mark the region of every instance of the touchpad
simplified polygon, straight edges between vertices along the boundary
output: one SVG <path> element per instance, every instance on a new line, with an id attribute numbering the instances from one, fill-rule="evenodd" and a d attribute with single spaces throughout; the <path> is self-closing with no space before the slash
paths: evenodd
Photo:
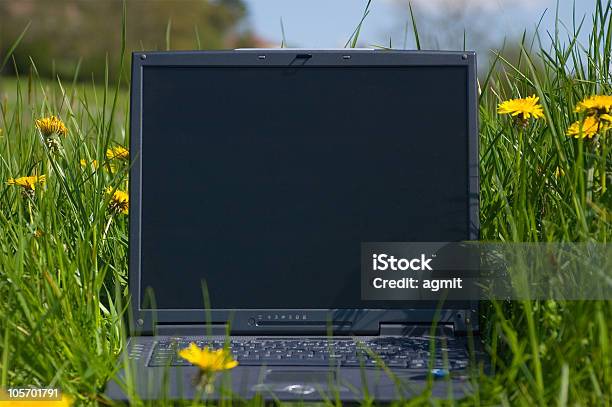
<path id="1" fill-rule="evenodd" d="M 271 369 L 266 372 L 263 383 L 253 386 L 253 390 L 257 391 L 268 390 L 277 393 L 289 393 L 300 396 L 307 396 L 316 392 L 325 392 L 330 390 L 330 383 L 336 391 L 346 392 L 348 389 L 336 383 L 336 372 L 329 370 L 309 370 Z"/>
<path id="2" fill-rule="evenodd" d="M 253 386 L 253 391 L 261 391 L 265 390 L 272 391 L 276 393 L 288 393 L 300 396 L 307 396 L 321 391 L 325 392 L 330 390 L 330 384 L 335 391 L 345 392 L 349 390 L 336 382 L 336 373 L 329 370 L 297 370 L 271 369 L 266 372 L 263 383 Z"/>
<path id="3" fill-rule="evenodd" d="M 335 382 L 335 372 L 327 370 L 316 371 L 282 370 L 269 370 L 264 379 L 264 383 L 274 384 L 275 383 L 298 383 L 321 384 L 326 384 L 330 382 Z"/>

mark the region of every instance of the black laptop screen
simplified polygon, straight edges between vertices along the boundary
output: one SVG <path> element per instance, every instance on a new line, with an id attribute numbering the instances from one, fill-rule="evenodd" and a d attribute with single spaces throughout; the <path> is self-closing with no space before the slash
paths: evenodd
<path id="1" fill-rule="evenodd" d="M 404 303 L 363 302 L 360 298 L 360 248 L 362 242 L 417 241 L 458 241 L 468 239 L 467 68 L 458 66 L 422 67 L 143 67 L 142 142 L 141 294 L 150 286 L 158 308 L 204 308 L 202 281 L 206 281 L 213 309 L 313 309 L 406 307 Z"/>

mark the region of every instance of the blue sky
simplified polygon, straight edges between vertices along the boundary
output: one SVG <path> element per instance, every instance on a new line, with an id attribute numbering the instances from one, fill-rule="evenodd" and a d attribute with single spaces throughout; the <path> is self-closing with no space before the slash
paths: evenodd
<path id="1" fill-rule="evenodd" d="M 451 15 L 464 12 L 464 19 L 452 27 L 449 34 L 437 45 L 441 48 L 452 48 L 462 42 L 463 27 L 475 30 L 473 42 L 501 43 L 504 37 L 515 38 L 520 35 L 523 29 L 533 30 L 543 13 L 548 9 L 541 26 L 543 32 L 554 29 L 555 0 L 411 0 L 418 21 L 425 25 L 418 28 L 432 39 L 440 32 L 438 28 L 426 26 L 434 24 L 448 26 L 447 21 L 455 21 Z M 245 0 L 249 8 L 251 25 L 259 35 L 275 44 L 279 44 L 282 38 L 279 19 L 283 19 L 287 40 L 290 46 L 311 47 L 342 47 L 361 18 L 366 1 L 360 0 Z M 360 37 L 362 45 L 372 44 L 387 45 L 391 36 L 393 46 L 401 48 L 404 42 L 404 26 L 409 19 L 408 0 L 373 0 L 371 12 L 367 18 Z M 595 5 L 596 0 L 576 0 L 576 16 L 587 15 L 587 28 L 590 28 L 590 17 Z M 573 0 L 559 0 L 561 19 L 571 25 Z M 412 36 L 408 35 L 408 48 L 414 48 Z M 435 48 L 433 40 L 428 43 L 429 48 Z M 479 48 L 471 45 L 468 36 L 468 48 Z"/>

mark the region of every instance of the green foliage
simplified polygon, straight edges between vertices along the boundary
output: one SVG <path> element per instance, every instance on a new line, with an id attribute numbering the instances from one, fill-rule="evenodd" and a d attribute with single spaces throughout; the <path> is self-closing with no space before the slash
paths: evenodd
<path id="1" fill-rule="evenodd" d="M 98 81 L 103 80 L 107 57 L 111 63 L 109 67 L 111 79 L 117 77 L 121 47 L 121 27 L 123 2 L 119 0 L 101 1 L 80 1 L 76 0 L 58 1 L 35 0 L 31 1 L 0 1 L 0 55 L 5 55 L 14 41 L 30 22 L 29 28 L 15 55 L 15 65 L 7 67 L 26 74 L 30 68 L 30 58 L 36 61 L 40 75 L 53 78 L 57 75 L 71 78 L 78 64 L 85 80 L 89 80 L 93 72 Z M 171 27 L 172 49 L 217 49 L 235 46 L 253 46 L 254 40 L 250 33 L 240 31 L 239 26 L 246 14 L 246 8 L 241 0 L 227 0 L 211 2 L 200 0 L 183 0 L 179 2 L 171 0 L 125 1 L 128 18 L 126 44 L 127 52 L 142 50 L 165 50 L 167 44 L 165 27 Z M 195 40 L 195 31 L 200 39 L 199 45 Z"/>
<path id="2" fill-rule="evenodd" d="M 119 87 L 68 84 L 41 80 L 34 65 L 26 65 L 28 77 L 2 78 L 8 92 L 0 104 L 0 266 L 0 387 L 24 385 L 58 386 L 76 397 L 79 404 L 104 404 L 99 395 L 106 380 L 115 373 L 115 361 L 125 343 L 124 311 L 127 299 L 125 289 L 127 266 L 127 223 L 124 215 L 110 213 L 105 187 L 125 188 L 126 168 L 119 162 L 112 172 L 105 154 L 108 147 L 128 144 L 126 92 Z M 573 111 L 577 101 L 592 94 L 612 94 L 609 71 L 612 39 L 612 11 L 610 3 L 599 0 L 589 44 L 582 46 L 576 42 L 578 27 L 563 40 L 555 33 L 551 47 L 541 45 L 537 51 L 524 50 L 514 64 L 500 56 L 490 74 L 480 82 L 481 218 L 483 239 L 497 241 L 609 241 L 611 237 L 611 132 L 599 138 L 599 144 L 569 138 L 564 134 L 571 123 L 582 118 Z M 474 377 L 475 394 L 466 400 L 447 402 L 470 405 L 611 405 L 612 398 L 612 301 L 527 301 L 519 302 L 491 302 L 483 305 L 482 335 L 494 366 L 491 377 Z M 537 94 L 544 107 L 545 119 L 529 122 L 524 129 L 496 111 L 501 100 Z M 34 124 L 34 119 L 51 114 L 59 115 L 70 129 L 60 154 L 47 151 Z M 17 186 L 3 184 L 6 179 L 36 173 L 49 176 L 45 188 L 38 188 L 33 199 L 24 197 Z M 173 48 L 179 46 L 173 18 L 168 41 Z M 161 30 L 155 44 L 165 48 L 165 30 Z M 80 160 L 97 160 L 99 167 L 80 166 Z M 426 391 L 414 404 L 428 404 Z M 356 43 L 360 29 L 356 29 L 348 44 Z M 90 52 L 81 48 L 84 63 Z M 61 47 L 71 42 L 62 38 Z"/>

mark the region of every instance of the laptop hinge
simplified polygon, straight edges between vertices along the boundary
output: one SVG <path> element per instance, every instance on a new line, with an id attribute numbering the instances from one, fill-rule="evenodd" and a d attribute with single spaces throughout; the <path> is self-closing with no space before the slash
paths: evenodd
<path id="1" fill-rule="evenodd" d="M 419 337 L 432 335 L 432 329 L 431 325 L 402 324 L 398 323 L 381 323 L 379 332 L 381 336 L 419 336 Z M 436 326 L 434 333 L 435 336 L 454 337 L 454 327 L 451 323 L 447 325 L 440 325 Z"/>
<path id="2" fill-rule="evenodd" d="M 211 325 L 203 324 L 157 324 L 155 327 L 155 334 L 165 336 L 169 335 L 172 336 L 182 336 L 219 335 L 226 335 L 228 327 L 228 325 L 223 323 L 218 324 L 209 324 Z"/>

